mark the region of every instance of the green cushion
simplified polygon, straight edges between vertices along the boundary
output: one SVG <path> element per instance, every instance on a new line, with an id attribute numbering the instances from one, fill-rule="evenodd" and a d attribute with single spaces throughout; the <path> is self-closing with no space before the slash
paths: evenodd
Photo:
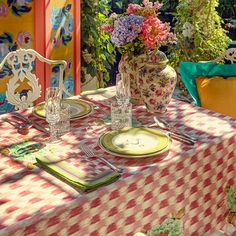
<path id="1" fill-rule="evenodd" d="M 218 64 L 209 62 L 205 63 L 187 62 L 181 62 L 180 65 L 180 72 L 181 78 L 186 87 L 188 91 L 192 97 L 196 105 L 200 106 L 201 105 L 199 97 L 197 90 L 196 82 L 196 78 L 200 76 L 205 76 L 209 77 L 218 76 L 226 77 L 231 76 L 236 76 L 236 64 Z"/>

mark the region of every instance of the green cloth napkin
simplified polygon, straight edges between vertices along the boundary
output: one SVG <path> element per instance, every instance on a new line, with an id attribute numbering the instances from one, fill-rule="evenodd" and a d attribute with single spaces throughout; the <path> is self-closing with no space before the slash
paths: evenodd
<path id="1" fill-rule="evenodd" d="M 120 173 L 110 170 L 104 171 L 94 176 L 87 176 L 82 173 L 83 172 L 79 170 L 70 163 L 64 160 L 60 160 L 55 157 L 51 156 L 43 156 L 45 157 L 40 157 L 36 158 L 37 162 L 45 169 L 66 182 L 72 186 L 78 188 L 83 191 L 85 192 L 89 192 L 94 190 L 102 186 L 107 185 L 115 181 L 120 177 Z"/>
<path id="2" fill-rule="evenodd" d="M 36 157 L 38 157 L 46 155 L 48 152 L 47 148 L 41 143 L 29 140 L 25 140 L 22 142 L 20 142 L 7 147 L 2 149 L 0 148 L 0 153 L 7 155 L 15 159 L 15 160 L 30 163 L 36 163 Z"/>

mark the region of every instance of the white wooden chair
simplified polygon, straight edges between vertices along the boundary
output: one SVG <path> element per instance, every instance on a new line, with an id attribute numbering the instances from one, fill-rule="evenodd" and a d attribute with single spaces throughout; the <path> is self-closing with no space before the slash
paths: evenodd
<path id="1" fill-rule="evenodd" d="M 236 48 L 232 48 L 228 49 L 219 57 L 212 61 L 214 62 L 218 62 L 222 60 L 223 59 L 229 60 L 231 63 L 232 64 L 236 63 Z"/>
<path id="2" fill-rule="evenodd" d="M 67 92 L 64 86 L 63 81 L 63 73 L 67 65 L 66 61 L 62 60 L 51 60 L 44 57 L 34 50 L 32 49 L 18 49 L 18 50 L 10 52 L 7 54 L 0 64 L 0 70 L 2 70 L 5 63 L 7 63 L 11 68 L 13 76 L 9 80 L 7 84 L 6 98 L 9 103 L 15 106 L 15 109 L 18 110 L 25 109 L 33 105 L 34 101 L 35 101 L 40 97 L 42 92 L 41 87 L 39 80 L 34 73 L 34 68 L 33 63 L 36 58 L 42 62 L 49 64 L 54 64 L 59 65 L 59 85 L 61 97 L 64 91 L 68 96 L 72 95 Z M 25 96 L 16 91 L 20 85 L 26 78 L 28 79 L 27 84 L 30 88 Z"/>
<path id="3" fill-rule="evenodd" d="M 230 48 L 226 50 L 221 54 L 223 55 L 221 55 L 215 59 L 210 61 L 199 61 L 202 62 L 216 62 L 216 63 L 221 61 L 225 59 L 226 60 L 230 61 L 231 65 L 232 64 L 236 63 L 236 48 Z"/>

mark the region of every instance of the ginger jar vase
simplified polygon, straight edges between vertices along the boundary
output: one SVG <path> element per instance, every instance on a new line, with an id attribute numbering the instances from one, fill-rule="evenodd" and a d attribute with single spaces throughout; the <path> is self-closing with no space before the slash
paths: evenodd
<path id="1" fill-rule="evenodd" d="M 136 84 L 135 93 L 139 95 L 141 99 L 145 104 L 148 111 L 155 113 L 163 113 L 165 112 L 173 94 L 177 81 L 177 74 L 175 70 L 171 66 L 167 65 L 168 60 L 164 52 L 157 50 L 159 51 L 150 51 L 144 54 L 137 56 L 135 64 L 135 58 L 131 60 L 132 64 L 135 65 L 130 73 L 133 75 L 133 78 L 129 78 L 134 80 Z"/>

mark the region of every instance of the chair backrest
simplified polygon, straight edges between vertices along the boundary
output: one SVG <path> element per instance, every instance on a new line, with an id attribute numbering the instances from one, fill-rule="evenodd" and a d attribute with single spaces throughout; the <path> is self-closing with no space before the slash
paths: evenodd
<path id="1" fill-rule="evenodd" d="M 7 54 L 0 64 L 0 69 L 1 71 L 6 63 L 11 67 L 12 72 L 12 76 L 9 80 L 7 84 L 6 98 L 9 103 L 15 106 L 15 109 L 18 110 L 25 109 L 33 105 L 34 102 L 41 96 L 42 90 L 40 83 L 39 85 L 39 80 L 34 73 L 35 61 L 36 58 L 42 62 L 49 64 L 55 64 L 59 65 L 59 87 L 61 96 L 64 91 L 68 96 L 72 96 L 65 88 L 63 82 L 63 73 L 67 65 L 66 61 L 62 60 L 51 60 L 44 57 L 34 50 L 32 49 L 18 49 L 18 50 L 10 52 Z M 27 88 L 24 93 L 17 91 L 24 80 L 27 85 Z"/>
<path id="2" fill-rule="evenodd" d="M 236 63 L 236 48 L 231 48 L 227 50 L 222 54 L 222 55 L 214 60 L 212 61 L 214 62 L 218 62 L 222 60 L 223 59 L 229 60 L 231 63 L 232 64 Z"/>
<path id="3" fill-rule="evenodd" d="M 236 63 L 236 48 L 230 48 L 228 49 L 221 54 L 223 55 L 221 55 L 215 59 L 210 61 L 200 61 L 203 62 L 219 62 L 225 59 L 226 60 L 230 61 L 232 65 L 233 64 Z"/>

